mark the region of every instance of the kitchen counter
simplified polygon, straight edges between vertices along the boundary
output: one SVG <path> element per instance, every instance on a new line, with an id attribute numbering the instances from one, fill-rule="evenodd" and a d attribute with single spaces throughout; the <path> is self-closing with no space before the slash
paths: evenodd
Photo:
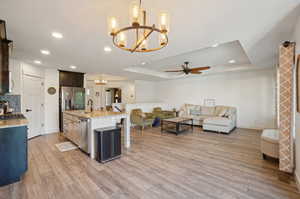
<path id="1" fill-rule="evenodd" d="M 3 128 L 9 128 L 23 126 L 27 126 L 28 124 L 28 120 L 26 119 L 9 119 L 5 120 L 0 120 L 0 129 Z"/>
<path id="2" fill-rule="evenodd" d="M 73 110 L 71 111 L 67 111 L 63 112 L 74 116 L 75 116 L 83 118 L 87 118 L 88 119 L 102 117 L 112 116 L 116 116 L 121 115 L 126 113 L 120 112 L 104 111 L 96 111 L 90 112 L 82 110 Z"/>

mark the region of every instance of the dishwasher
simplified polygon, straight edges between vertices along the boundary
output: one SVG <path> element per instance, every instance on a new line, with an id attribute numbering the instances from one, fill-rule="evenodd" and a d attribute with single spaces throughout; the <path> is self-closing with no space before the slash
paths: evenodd
<path id="1" fill-rule="evenodd" d="M 72 142 L 77 145 L 80 149 L 89 154 L 90 152 L 88 144 L 89 136 L 88 130 L 90 121 L 90 119 L 82 118 L 77 117 L 69 115 L 65 113 L 63 115 L 63 133 L 64 137 L 65 137 Z"/>

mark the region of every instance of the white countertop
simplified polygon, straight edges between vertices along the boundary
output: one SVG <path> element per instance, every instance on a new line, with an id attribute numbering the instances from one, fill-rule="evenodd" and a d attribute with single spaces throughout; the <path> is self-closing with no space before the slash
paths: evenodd
<path id="1" fill-rule="evenodd" d="M 87 119 L 103 117 L 112 116 L 116 116 L 126 114 L 125 112 L 120 112 L 104 111 L 97 111 L 89 112 L 82 110 L 73 110 L 69 111 L 65 111 L 63 112 L 74 116 L 75 116 L 83 118 L 87 118 Z"/>
<path id="2" fill-rule="evenodd" d="M 28 120 L 26 119 L 9 119 L 7 120 L 0 120 L 0 128 L 9 128 L 23 126 L 27 126 L 28 124 Z"/>

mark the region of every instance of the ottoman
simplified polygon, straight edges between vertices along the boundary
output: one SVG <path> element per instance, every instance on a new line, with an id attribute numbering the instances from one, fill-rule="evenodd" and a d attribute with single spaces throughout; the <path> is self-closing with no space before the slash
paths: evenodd
<path id="1" fill-rule="evenodd" d="M 263 159 L 266 159 L 266 155 L 275 158 L 279 159 L 279 130 L 277 129 L 265 129 L 262 134 L 261 137 L 261 152 L 263 155 Z"/>

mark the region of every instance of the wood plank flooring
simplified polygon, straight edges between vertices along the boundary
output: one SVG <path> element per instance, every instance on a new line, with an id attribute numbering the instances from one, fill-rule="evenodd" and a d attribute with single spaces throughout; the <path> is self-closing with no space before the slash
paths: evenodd
<path id="1" fill-rule="evenodd" d="M 88 158 L 88 156 L 77 150 L 62 153 L 56 149 L 55 144 L 65 139 L 56 134 L 38 137 L 29 141 L 29 169 L 22 182 L 0 188 L 0 199 L 77 199 L 126 198 L 135 199 L 139 198 L 160 199 L 164 198 L 173 199 L 177 198 L 184 199 L 202 198 L 223 199 L 289 199 L 300 199 L 300 195 L 297 191 L 294 181 L 289 184 L 278 181 L 278 164 L 273 161 L 266 161 L 262 160 L 259 148 L 260 142 L 260 132 L 255 130 L 237 129 L 229 135 L 204 132 L 199 128 L 195 128 L 193 133 L 187 133 L 176 136 L 172 134 L 161 134 L 159 128 L 149 128 L 141 135 L 140 131 L 133 130 L 132 146 L 131 150 L 123 150 L 122 158 L 105 164 L 101 164 Z"/>

